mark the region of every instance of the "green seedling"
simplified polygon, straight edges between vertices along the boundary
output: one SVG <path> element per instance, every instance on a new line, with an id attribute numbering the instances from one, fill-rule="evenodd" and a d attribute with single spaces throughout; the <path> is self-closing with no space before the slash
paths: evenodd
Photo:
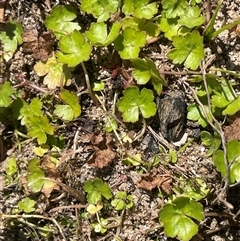
<path id="1" fill-rule="evenodd" d="M 133 199 L 132 195 L 128 195 L 125 191 L 119 191 L 116 195 L 114 199 L 111 201 L 111 205 L 118 211 L 120 210 L 129 209 L 133 207 Z"/>
<path id="2" fill-rule="evenodd" d="M 102 81 L 98 82 L 94 82 L 93 85 L 93 91 L 98 92 L 99 91 L 103 91 L 105 87 L 105 83 Z"/>
<path id="3" fill-rule="evenodd" d="M 107 230 L 107 228 L 105 228 L 108 224 L 108 220 L 103 218 L 100 218 L 100 222 L 96 222 L 92 224 L 92 228 L 93 226 L 94 230 L 96 233 L 100 233 L 104 234 Z"/>
<path id="4" fill-rule="evenodd" d="M 66 103 L 63 105 L 56 105 L 55 108 L 54 114 L 66 121 L 71 121 L 81 115 L 81 106 L 79 105 L 79 101 L 77 95 L 74 93 L 70 92 L 67 90 L 63 89 L 60 93 L 60 99 Z"/>
<path id="5" fill-rule="evenodd" d="M 197 234 L 198 230 L 198 224 L 194 220 L 200 222 L 204 217 L 203 212 L 203 208 L 201 204 L 187 197 L 182 196 L 175 199 L 170 203 L 165 204 L 159 213 L 159 217 L 160 221 L 163 225 L 165 233 L 167 237 L 175 238 L 176 236 L 180 240 L 185 241 L 189 241 L 193 236 Z"/>
<path id="6" fill-rule="evenodd" d="M 101 202 L 98 202 L 96 205 L 90 204 L 88 206 L 86 210 L 87 210 L 87 212 L 91 214 L 95 214 L 103 208 L 103 206 Z"/>
<path id="7" fill-rule="evenodd" d="M 118 101 L 117 106 L 120 112 L 122 112 L 122 116 L 124 121 L 127 122 L 134 122 L 138 121 L 140 112 L 143 117 L 144 118 L 148 118 L 155 115 L 156 111 L 156 104 L 153 102 L 154 98 L 153 93 L 151 90 L 144 88 L 141 91 L 135 86 L 131 87 L 127 87 L 123 92 L 123 97 Z"/>
<path id="8" fill-rule="evenodd" d="M 52 135 L 54 134 L 54 128 L 49 122 L 48 118 L 44 116 L 31 116 L 33 117 L 28 117 L 27 127 L 28 129 L 27 135 L 33 138 L 37 138 L 37 139 L 39 145 L 46 143 L 47 139 L 47 134 Z"/>
<path id="9" fill-rule="evenodd" d="M 111 118 L 107 118 L 105 125 L 105 131 L 108 132 L 116 131 L 118 129 L 118 125 L 116 121 L 115 120 Z"/>
<path id="10" fill-rule="evenodd" d="M 89 204 L 91 204 L 95 205 L 104 198 L 108 200 L 112 197 L 111 189 L 110 189 L 109 185 L 98 178 L 95 179 L 90 181 L 86 181 L 84 184 L 84 191 L 87 192 L 87 199 Z"/>
<path id="11" fill-rule="evenodd" d="M 6 172 L 7 176 L 12 177 L 16 174 L 18 169 L 17 168 L 17 162 L 15 158 L 16 157 L 11 157 L 7 159 L 7 165 Z"/>
<path id="12" fill-rule="evenodd" d="M 222 114 L 225 115 L 233 115 L 239 111 L 240 109 L 240 96 L 237 97 L 237 98 L 227 105 L 226 109 L 223 110 Z"/>
<path id="13" fill-rule="evenodd" d="M 30 213 L 35 211 L 35 207 L 36 203 L 35 201 L 27 197 L 25 198 L 20 201 L 19 200 L 18 207 L 20 211 L 22 211 L 26 213 Z"/>
<path id="14" fill-rule="evenodd" d="M 8 159 L 7 157 L 6 164 L 7 162 L 5 173 L 6 171 L 5 180 L 5 185 L 10 185 L 15 182 L 18 181 L 18 174 L 17 176 L 18 168 L 17 161 L 15 157 L 9 157 Z"/>

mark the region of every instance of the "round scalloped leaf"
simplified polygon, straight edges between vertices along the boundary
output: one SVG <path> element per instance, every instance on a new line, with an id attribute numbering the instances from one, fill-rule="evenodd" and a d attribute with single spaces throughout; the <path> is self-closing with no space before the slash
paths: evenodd
<path id="1" fill-rule="evenodd" d="M 81 7 L 82 11 L 89 13 L 87 14 L 92 14 L 97 20 L 98 22 L 102 22 L 107 20 L 109 19 L 111 14 L 115 13 L 117 10 L 119 5 L 119 1 L 117 0 L 110 0 L 112 1 L 106 0 L 100 0 L 102 1 L 96 0 L 82 0 L 81 3 Z"/>
<path id="2" fill-rule="evenodd" d="M 203 208 L 201 204 L 187 197 L 177 197 L 172 203 L 168 203 L 163 206 L 159 213 L 160 220 L 163 224 L 165 233 L 168 237 L 172 237 L 172 238 L 176 237 L 180 240 L 185 241 L 189 241 L 193 236 L 197 234 L 198 230 L 198 226 L 192 219 L 199 221 L 203 220 L 204 217 L 203 212 Z"/>
<path id="3" fill-rule="evenodd" d="M 143 47 L 146 43 L 146 32 L 139 31 L 133 28 L 127 27 L 128 28 L 124 29 L 122 34 L 118 36 L 116 40 L 114 42 L 115 47 L 122 59 L 133 59 L 138 57 L 141 47 Z"/>
<path id="4" fill-rule="evenodd" d="M 113 42 L 117 37 L 119 35 L 120 27 L 121 29 L 121 24 L 117 22 L 113 24 L 109 33 L 108 35 L 107 26 L 105 23 L 101 22 L 99 24 L 99 22 L 97 23 L 92 23 L 90 27 L 89 31 L 86 32 L 86 36 L 94 45 L 99 46 L 106 46 Z"/>
<path id="5" fill-rule="evenodd" d="M 184 62 L 184 66 L 193 70 L 195 70 L 199 67 L 200 61 L 204 59 L 204 55 L 203 41 L 203 37 L 201 36 L 200 35 L 198 31 L 194 30 L 193 32 L 189 33 L 188 33 L 184 36 L 174 36 L 173 39 L 173 44 L 175 48 L 169 51 L 168 56 L 171 60 L 172 59 L 174 64 L 180 64 Z"/>
<path id="6" fill-rule="evenodd" d="M 45 22 L 45 26 L 46 26 L 48 30 L 52 30 L 57 38 L 59 39 L 61 36 L 70 34 L 75 30 L 80 30 L 81 28 L 78 23 L 71 22 L 77 17 L 76 12 L 70 5 L 65 5 L 63 6 L 55 6 L 53 7 L 50 15 L 46 18 Z"/>
<path id="7" fill-rule="evenodd" d="M 122 116 L 124 120 L 124 121 L 133 123 L 139 120 L 139 110 L 144 118 L 148 118 L 155 115 L 156 111 L 156 104 L 153 102 L 154 98 L 152 90 L 151 90 L 144 88 L 140 91 L 136 86 L 126 88 L 123 92 L 123 97 L 118 101 L 117 106 L 120 112 L 122 112 Z"/>
<path id="8" fill-rule="evenodd" d="M 60 39 L 59 43 L 59 47 L 61 51 L 57 53 L 58 60 L 63 63 L 67 63 L 69 67 L 73 67 L 77 66 L 80 62 L 86 61 L 90 58 L 91 50 L 91 45 L 87 42 L 85 42 L 84 36 L 79 32 L 75 30 L 71 35 L 63 36 Z"/>

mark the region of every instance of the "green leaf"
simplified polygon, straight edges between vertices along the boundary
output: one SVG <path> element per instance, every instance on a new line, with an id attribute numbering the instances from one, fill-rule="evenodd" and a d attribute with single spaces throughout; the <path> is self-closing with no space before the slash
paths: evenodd
<path id="1" fill-rule="evenodd" d="M 234 100 L 235 100 L 236 96 L 235 98 L 235 92 L 232 85 L 230 81 L 224 78 L 221 78 L 220 82 L 221 82 L 222 93 L 226 99 L 230 102 Z"/>
<path id="2" fill-rule="evenodd" d="M 188 106 L 187 111 L 188 109 L 187 118 L 190 120 L 194 121 L 198 121 L 198 122 L 202 127 L 206 127 L 208 124 L 207 119 L 206 119 L 202 110 L 200 106 L 196 104 L 192 104 Z M 205 109 L 208 115 L 209 120 L 212 121 L 212 116 L 211 118 L 210 112 L 208 106 L 204 106 Z"/>
<path id="3" fill-rule="evenodd" d="M 140 32 L 133 28 L 127 27 L 128 28 L 124 29 L 122 34 L 118 36 L 116 40 L 114 42 L 115 47 L 122 59 L 133 59 L 138 57 L 140 50 L 140 48 L 144 46 L 146 43 L 146 37 L 147 37 L 145 32 Z"/>
<path id="4" fill-rule="evenodd" d="M 39 147 L 34 147 L 34 149 L 33 150 L 36 155 L 40 157 L 43 157 L 50 149 L 49 145 L 43 145 Z"/>
<path id="5" fill-rule="evenodd" d="M 122 160 L 123 164 L 128 165 L 138 166 L 141 165 L 142 160 L 141 159 L 141 154 L 137 154 L 132 157 L 134 158 L 128 157 L 126 157 L 126 158 Z"/>
<path id="6" fill-rule="evenodd" d="M 18 207 L 18 208 L 26 213 L 30 213 L 34 211 L 35 211 L 35 207 L 34 207 L 36 203 L 35 201 L 27 197 L 25 198 L 20 201 L 19 200 Z"/>
<path id="7" fill-rule="evenodd" d="M 158 20 L 160 20 L 159 24 L 159 28 L 164 32 L 165 37 L 169 39 L 170 40 L 172 40 L 173 36 L 180 35 L 182 35 L 187 34 L 185 33 L 190 31 L 185 27 L 183 27 L 178 23 L 177 18 L 173 18 L 169 19 L 164 16 L 164 13 L 163 16 Z"/>
<path id="8" fill-rule="evenodd" d="M 105 83 L 102 81 L 98 82 L 94 82 L 93 85 L 93 91 L 100 91 L 104 90 L 105 86 Z"/>
<path id="9" fill-rule="evenodd" d="M 222 113 L 224 115 L 233 115 L 239 111 L 240 109 L 240 96 L 238 96 L 235 100 L 230 103 Z"/>
<path id="10" fill-rule="evenodd" d="M 17 171 L 17 163 L 15 158 L 13 157 L 11 157 L 7 159 L 7 163 L 6 174 L 9 176 L 13 176 Z"/>
<path id="11" fill-rule="evenodd" d="M 12 102 L 11 95 L 16 91 L 13 88 L 10 84 L 10 83 L 6 81 L 4 84 L 0 84 L 0 107 L 8 107 L 11 103 Z"/>
<path id="12" fill-rule="evenodd" d="M 192 178 L 188 180 L 182 180 L 181 178 L 179 183 L 181 183 L 176 187 L 177 191 L 182 193 L 182 195 L 187 196 L 192 199 L 196 200 L 196 201 L 204 199 L 209 193 L 209 188 L 208 188 L 206 183 L 200 178 Z"/>
<path id="13" fill-rule="evenodd" d="M 185 36 L 174 36 L 173 39 L 173 44 L 175 48 L 169 51 L 168 56 L 171 60 L 172 59 L 174 64 L 180 64 L 184 62 L 185 67 L 195 70 L 197 69 L 200 63 L 200 61 L 204 59 L 204 58 L 203 37 L 201 36 L 200 35 L 198 31 L 194 30 L 193 32 L 185 34 L 187 35 Z"/>
<path id="14" fill-rule="evenodd" d="M 118 129 L 118 125 L 116 121 L 115 120 L 111 118 L 107 118 L 105 125 L 105 131 L 108 132 L 112 132 L 113 130 L 117 130 Z"/>
<path id="15" fill-rule="evenodd" d="M 102 196 L 108 200 L 112 197 L 111 189 L 110 189 L 109 185 L 98 178 L 95 179 L 91 181 L 86 181 L 84 184 L 84 191 L 87 192 L 87 199 L 90 204 L 97 204 L 102 198 Z"/>
<path id="16" fill-rule="evenodd" d="M 230 183 L 239 182 L 240 180 L 240 143 L 236 140 L 231 140 L 226 144 L 227 152 L 227 160 L 229 164 L 230 168 L 229 169 L 230 179 Z M 226 168 L 224 158 L 224 154 L 223 150 L 218 150 L 213 156 L 213 161 L 216 166 L 218 171 L 221 173 L 222 177 L 226 177 Z"/>
<path id="17" fill-rule="evenodd" d="M 102 203 L 97 203 L 96 205 L 90 204 L 88 205 L 87 209 L 86 209 L 88 213 L 93 214 L 95 214 L 102 209 L 103 206 Z"/>
<path id="18" fill-rule="evenodd" d="M 148 3 L 150 1 L 142 1 L 136 0 L 134 1 L 138 3 L 136 4 L 141 6 L 137 6 L 138 7 L 134 9 L 134 15 L 139 18 L 142 19 L 142 18 L 149 19 L 153 18 L 154 16 L 158 11 L 157 3 L 155 2 L 153 2 L 149 4 L 145 4 L 144 2 Z M 141 5 L 140 4 L 141 2 Z"/>
<path id="19" fill-rule="evenodd" d="M 60 93 L 60 98 L 68 105 L 57 105 L 55 106 L 56 108 L 54 112 L 57 116 L 67 121 L 71 121 L 79 116 L 80 116 L 81 112 L 81 107 L 80 107 L 78 98 L 76 94 L 67 90 L 63 89 Z"/>
<path id="20" fill-rule="evenodd" d="M 80 30 L 81 28 L 78 23 L 71 22 L 77 17 L 75 10 L 69 5 L 59 6 L 59 5 L 53 7 L 50 15 L 46 17 L 45 24 L 48 30 L 52 30 L 57 38 L 59 39 L 61 36 L 70 34 L 75 30 Z"/>
<path id="21" fill-rule="evenodd" d="M 145 31 L 147 35 L 147 39 L 149 39 L 153 37 L 157 37 L 158 36 L 160 32 L 160 28 L 158 26 L 155 22 L 152 22 L 146 19 L 141 19 L 134 17 L 133 17 L 128 16 L 122 19 L 121 18 L 121 22 L 122 28 L 123 30 L 128 27 L 133 28 L 137 29 L 135 30 Z"/>
<path id="22" fill-rule="evenodd" d="M 153 61 L 147 58 L 143 59 L 137 58 L 138 59 L 133 59 L 132 62 L 134 69 L 132 74 L 135 79 L 136 79 L 138 84 L 146 84 L 151 78 L 152 83 L 154 86 L 154 88 L 158 94 L 160 94 L 162 89 L 162 85 L 167 86 L 167 84 L 163 78 L 161 76 L 158 69 L 157 70 L 156 66 Z"/>
<path id="23" fill-rule="evenodd" d="M 164 9 L 166 13 L 166 17 L 169 18 L 176 18 L 178 16 L 185 15 L 187 12 L 189 8 L 187 2 L 188 1 L 182 0 L 163 0 L 162 3 L 163 9 Z"/>
<path id="24" fill-rule="evenodd" d="M 115 13 L 117 10 L 119 5 L 119 1 L 117 0 L 110 0 L 112 1 L 106 0 L 82 0 L 81 3 L 81 7 L 82 11 L 89 13 L 87 14 L 92 14 L 95 19 L 96 17 L 98 22 L 102 22 L 107 20 L 109 19 L 111 14 Z"/>
<path id="25" fill-rule="evenodd" d="M 114 210 L 120 211 L 118 210 L 123 210 L 125 207 L 125 201 L 120 199 L 115 199 L 111 201 L 111 205 L 116 209 Z"/>
<path id="26" fill-rule="evenodd" d="M 193 28 L 197 26 L 201 26 L 204 22 L 205 20 L 204 18 L 201 14 L 201 9 L 196 6 L 194 7 L 190 7 L 186 13 L 185 15 L 181 16 L 181 17 L 178 21 L 178 23 L 189 28 Z"/>
<path id="27" fill-rule="evenodd" d="M 155 115 L 156 111 L 156 104 L 153 102 L 154 98 L 153 93 L 152 91 L 145 88 L 143 88 L 140 93 L 140 90 L 135 86 L 131 87 L 127 87 L 123 92 L 123 97 L 118 101 L 117 106 L 120 112 L 122 112 L 122 116 L 125 122 L 134 122 L 138 121 L 139 117 L 139 110 L 144 118 L 148 118 Z"/>
<path id="28" fill-rule="evenodd" d="M 106 46 L 113 42 L 117 37 L 118 37 L 121 26 L 122 25 L 118 22 L 114 23 L 108 35 L 107 24 L 101 22 L 99 23 L 92 23 L 90 27 L 89 31 L 86 32 L 86 37 L 96 46 Z"/>
<path id="29" fill-rule="evenodd" d="M 209 132 L 205 131 L 202 131 L 201 134 L 201 139 L 204 145 L 209 147 L 209 149 L 207 153 L 208 156 L 210 156 L 217 151 L 221 144 L 221 139 L 219 135 L 215 132 L 214 131 L 213 137 Z"/>
<path id="30" fill-rule="evenodd" d="M 176 163 L 178 160 L 178 158 L 176 150 L 170 149 L 168 154 L 167 161 L 172 163 Z"/>
<path id="31" fill-rule="evenodd" d="M 33 98 L 30 104 L 28 105 L 24 102 L 23 106 L 20 110 L 20 114 L 18 118 L 19 119 L 21 119 L 21 125 L 27 125 L 28 119 L 29 117 L 36 116 L 42 116 L 43 114 L 41 110 L 42 108 L 42 102 L 37 98 Z"/>
<path id="32" fill-rule="evenodd" d="M 222 108 L 226 107 L 229 103 L 229 101 L 222 95 L 214 95 L 211 97 L 211 101 L 212 105 L 217 107 Z"/>
<path id="33" fill-rule="evenodd" d="M 31 160 L 30 159 L 29 164 L 27 169 L 28 171 L 27 180 L 27 184 L 31 191 L 34 193 L 40 192 L 44 183 L 44 179 L 43 179 L 45 176 L 44 172 L 40 169 L 38 165 L 40 161 L 40 159 L 36 158 Z"/>
<path id="34" fill-rule="evenodd" d="M 131 195 L 126 195 L 128 194 L 124 191 L 119 191 L 116 196 L 115 199 L 114 198 L 111 202 L 111 204 L 115 209 L 116 210 L 122 210 L 126 208 L 131 208 L 133 205 L 133 199 Z"/>
<path id="35" fill-rule="evenodd" d="M 4 30 L 0 32 L 0 42 L 3 46 L 2 52 L 3 50 L 3 55 L 0 57 L 3 57 L 4 60 L 8 62 L 13 56 L 15 52 L 17 49 L 18 44 L 21 44 L 22 42 L 22 36 L 23 30 L 21 24 L 17 22 L 11 21 L 13 22 L 8 22 L 4 28 Z"/>
<path id="36" fill-rule="evenodd" d="M 38 76 L 45 76 L 44 79 L 43 83 L 48 86 L 49 89 L 54 89 L 61 86 L 67 85 L 67 86 L 71 84 L 71 79 L 72 75 L 70 71 L 71 71 L 71 68 L 68 68 L 65 64 L 61 63 L 59 63 L 54 54 L 45 62 L 39 61 L 34 65 L 34 69 L 36 72 Z"/>
<path id="37" fill-rule="evenodd" d="M 69 35 L 63 36 L 60 38 L 59 45 L 61 52 L 58 52 L 57 55 L 59 62 L 66 63 L 69 67 L 73 67 L 77 66 L 81 62 L 89 60 L 91 52 L 91 45 L 87 42 L 85 42 L 84 36 L 79 32 L 75 30 Z"/>
<path id="38" fill-rule="evenodd" d="M 39 145 L 44 144 L 46 143 L 47 139 L 46 133 L 50 135 L 53 135 L 54 133 L 54 129 L 52 125 L 50 124 L 48 119 L 44 116 L 29 116 L 28 119 L 27 125 L 28 129 L 28 133 L 27 134 L 32 137 L 37 139 Z"/>
<path id="39" fill-rule="evenodd" d="M 163 224 L 166 236 L 174 238 L 175 237 L 183 241 L 189 241 L 193 236 L 197 234 L 198 230 L 198 225 L 191 219 L 195 219 L 200 222 L 204 217 L 203 212 L 203 208 L 201 204 L 187 197 L 178 197 L 171 203 L 165 204 L 159 213 L 160 220 Z"/>
<path id="40" fill-rule="evenodd" d="M 215 10 L 212 15 L 211 19 L 210 19 L 209 23 L 204 31 L 204 34 L 207 40 L 211 40 L 213 37 L 214 27 L 215 23 L 218 13 L 221 8 L 223 1 L 224 0 L 220 0 L 217 2 L 217 6 Z"/>
<path id="41" fill-rule="evenodd" d="M 100 222 L 102 223 L 93 223 L 92 226 L 93 227 L 95 232 L 99 233 L 100 231 L 103 235 L 107 230 L 107 228 L 105 228 L 108 224 L 108 220 L 106 219 L 100 218 Z"/>
<path id="42" fill-rule="evenodd" d="M 144 18 L 146 19 L 150 19 L 158 12 L 157 3 L 155 2 L 149 4 L 149 0 L 124 0 L 123 5 L 122 12 L 126 15 L 133 15 L 136 17 L 140 19 Z"/>

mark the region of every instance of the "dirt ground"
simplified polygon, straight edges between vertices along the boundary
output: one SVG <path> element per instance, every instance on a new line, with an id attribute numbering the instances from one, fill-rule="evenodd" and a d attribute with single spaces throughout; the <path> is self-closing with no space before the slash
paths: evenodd
<path id="1" fill-rule="evenodd" d="M 35 214 L 53 218 L 61 224 L 61 233 L 52 222 L 46 219 L 30 219 L 34 224 L 43 226 L 47 224 L 56 230 L 50 238 L 40 236 L 33 227 L 25 223 L 24 219 L 0 223 L 0 240 L 8 241 L 19 240 L 51 240 L 55 241 L 66 240 L 86 240 L 93 241 L 108 240 L 114 241 L 114 234 L 126 241 L 173 241 L 178 239 L 166 238 L 163 228 L 159 224 L 158 212 L 166 201 L 162 193 L 171 192 L 176 182 L 172 181 L 170 186 L 155 187 L 144 188 L 139 180 L 143 180 L 143 171 L 140 167 L 124 165 L 120 145 L 114 134 L 106 134 L 103 129 L 106 116 L 101 106 L 95 106 L 89 95 L 81 95 L 82 116 L 60 129 L 58 134 L 67 139 L 67 144 L 59 157 L 61 164 L 58 169 L 58 178 L 61 182 L 58 188 L 52 192 L 50 197 L 46 197 L 44 194 L 30 195 L 37 203 Z M 207 148 L 202 145 L 199 135 L 201 128 L 188 120 L 185 131 L 192 140 L 183 151 L 178 154 L 178 161 L 174 166 L 164 160 L 164 155 L 160 153 L 161 164 L 151 170 L 151 178 L 167 175 L 202 178 L 206 183 L 210 191 L 209 195 L 201 202 L 204 208 L 205 218 L 200 224 L 198 234 L 191 240 L 222 241 L 235 241 L 240 240 L 240 221 L 233 218 L 240 208 L 240 189 L 239 185 L 228 190 L 225 199 L 234 207 L 231 211 L 222 203 L 216 199 L 224 184 L 219 174 L 207 154 Z M 122 223 L 119 227 L 110 228 L 105 234 L 94 233 L 89 219 L 82 218 L 85 209 L 80 207 L 75 190 L 82 190 L 82 184 L 86 181 L 97 177 L 108 183 L 114 195 L 119 191 L 125 191 L 133 197 L 134 207 L 123 212 Z M 0 212 L 4 214 L 11 214 L 19 201 L 29 195 L 24 186 L 24 181 L 5 186 L 5 179 L 6 159 L 13 154 L 18 158 L 22 176 L 27 168 L 27 161 L 34 157 L 33 149 L 37 143 L 26 141 L 19 150 L 11 126 L 5 126 L 1 136 L 3 147 L 2 160 L 0 164 Z M 18 21 L 22 24 L 25 32 L 33 30 L 40 35 L 46 31 L 43 23 L 51 9 L 54 5 L 67 3 L 67 1 L 58 1 L 44 0 L 40 1 L 16 0 L 0 1 L 4 2 L 5 18 Z M 207 60 L 212 54 L 216 58 L 210 63 L 214 67 L 220 67 L 235 71 L 240 71 L 240 45 L 239 38 L 234 31 L 225 31 L 216 40 L 213 45 L 209 46 Z M 43 86 L 41 78 L 37 76 L 33 68 L 36 61 L 32 52 L 27 51 L 22 45 L 6 68 L 3 74 L 16 81 L 19 76 L 23 76 L 36 85 Z M 125 147 L 133 153 L 142 153 L 147 159 L 152 157 L 159 151 L 158 146 L 163 144 L 152 133 L 158 133 L 159 125 L 157 117 L 146 124 L 151 127 L 145 131 L 145 135 L 136 142 Z M 232 21 L 240 16 L 239 0 L 224 2 L 216 22 L 216 28 Z M 168 86 L 165 91 L 172 90 L 184 90 L 186 94 L 185 101 L 187 105 L 194 101 L 191 91 L 184 83 L 184 77 L 175 76 L 174 80 L 170 78 Z M 159 50 L 167 50 L 168 46 L 158 41 L 150 46 L 144 54 L 154 56 L 156 64 L 164 60 L 170 69 L 172 66 L 168 61 L 158 57 Z M 104 92 L 106 107 L 111 108 L 113 104 L 114 89 L 119 80 L 113 79 L 107 83 Z M 93 67 L 95 63 L 87 62 L 86 67 L 92 78 L 107 78 L 110 74 Z M 142 123 L 132 124 L 122 124 L 120 126 L 121 131 L 131 134 L 136 134 L 142 129 Z M 73 77 L 80 89 L 85 87 L 83 82 L 84 74 L 81 67 L 77 67 L 74 72 Z M 120 213 L 110 207 L 105 209 L 104 217 L 120 217 Z M 38 96 L 42 94 L 34 89 L 29 89 L 22 87 L 22 93 L 31 96 Z M 100 160 L 109 161 L 109 165 L 97 163 L 95 154 Z M 101 145 L 112 147 L 105 152 L 101 152 Z M 83 19 L 90 23 L 93 19 Z M 69 1 L 76 5 L 76 1 Z M 216 5 L 213 0 L 212 7 Z M 229 135 L 233 135 L 230 129 Z M 63 205 L 67 208 L 59 208 Z M 174 146 L 177 151 L 179 147 Z"/>

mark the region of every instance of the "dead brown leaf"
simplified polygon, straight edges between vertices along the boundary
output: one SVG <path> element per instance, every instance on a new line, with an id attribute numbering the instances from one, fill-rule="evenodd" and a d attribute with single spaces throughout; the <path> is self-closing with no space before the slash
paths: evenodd
<path id="1" fill-rule="evenodd" d="M 224 130 L 224 132 L 226 140 L 227 141 L 234 140 L 232 139 L 240 140 L 240 118 L 236 118 L 230 125 L 225 127 Z"/>
<path id="2" fill-rule="evenodd" d="M 137 183 L 138 188 L 139 187 L 150 191 L 155 188 L 158 187 L 162 188 L 167 194 L 170 194 L 171 192 L 171 186 L 172 180 L 171 176 L 167 175 L 160 175 L 160 174 L 155 176 L 150 174 L 145 174 L 141 176 L 141 180 Z"/>
<path id="3" fill-rule="evenodd" d="M 47 178 L 50 178 L 55 180 L 59 180 L 59 174 L 57 168 L 56 163 L 54 163 L 50 156 L 47 154 L 45 155 L 44 155 L 42 160 L 41 167 L 44 171 L 46 174 Z M 59 185 L 56 185 L 58 184 L 49 180 L 46 180 L 43 185 L 41 191 L 47 198 L 49 197 L 53 190 L 60 190 Z"/>
<path id="4" fill-rule="evenodd" d="M 106 166 L 110 163 L 116 158 L 116 154 L 110 147 L 106 147 L 108 148 L 106 149 L 100 150 L 102 149 L 95 150 L 95 151 L 91 157 L 89 159 L 87 163 L 92 166 L 99 168 L 107 167 Z"/>
<path id="5" fill-rule="evenodd" d="M 42 33 L 42 35 L 38 37 L 38 33 L 33 29 L 29 29 L 31 30 L 26 30 L 23 34 L 23 45 L 22 43 L 23 52 L 28 53 L 32 53 L 34 58 L 37 60 L 46 61 L 50 57 L 52 50 L 53 38 L 50 32 L 46 32 Z"/>
<path id="6" fill-rule="evenodd" d="M 41 191 L 47 198 L 49 198 L 53 190 L 59 190 L 60 188 L 58 184 L 54 182 L 49 180 L 45 180 L 43 185 Z"/>
<path id="7" fill-rule="evenodd" d="M 52 157 L 47 154 L 43 156 L 42 160 L 41 167 L 45 172 L 47 176 L 53 178 L 57 179 L 59 176 L 59 174 L 57 170 L 57 166 L 52 159 Z"/>

